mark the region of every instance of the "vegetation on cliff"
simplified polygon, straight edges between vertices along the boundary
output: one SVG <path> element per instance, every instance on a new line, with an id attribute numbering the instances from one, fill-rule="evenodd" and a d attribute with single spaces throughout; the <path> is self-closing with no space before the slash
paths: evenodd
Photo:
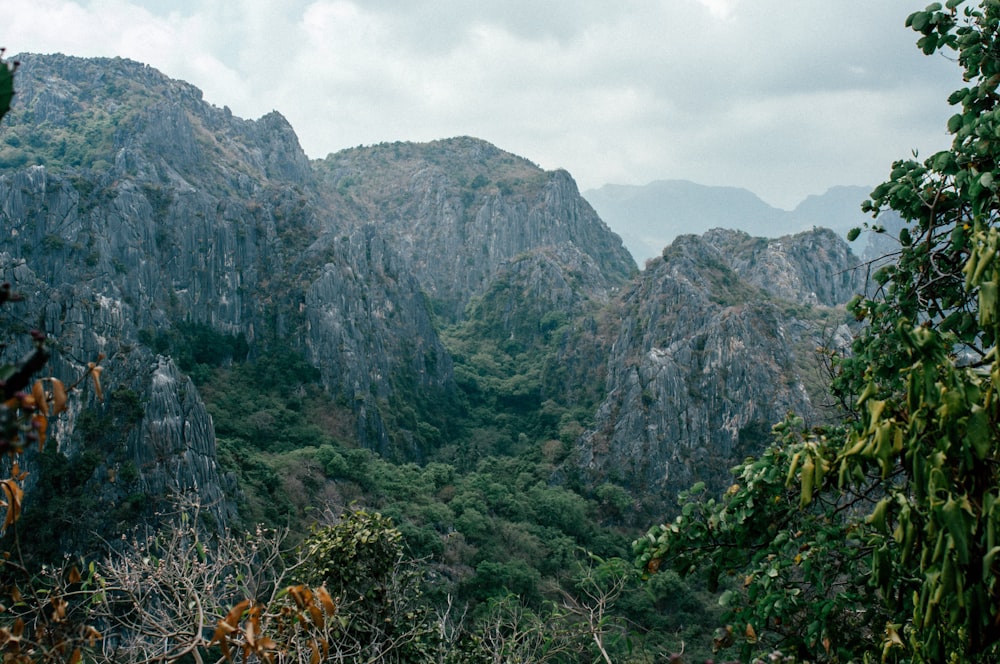
<path id="1" fill-rule="evenodd" d="M 989 661 L 997 655 L 996 412 L 998 289 L 994 128 L 998 67 L 993 48 L 1000 14 L 994 1 L 964 10 L 955 0 L 910 16 L 925 51 L 957 49 L 971 87 L 954 95 L 953 150 L 897 165 L 866 207 L 899 212 L 909 223 L 899 234 L 900 259 L 876 272 L 877 292 L 850 305 L 864 329 L 849 353 L 830 345 L 835 399 L 850 411 L 840 426 L 815 411 L 822 373 L 803 369 L 807 347 L 850 336 L 838 306 L 854 287 L 847 247 L 820 231 L 772 242 L 721 231 L 678 239 L 638 277 L 619 242 L 580 198 L 568 173 L 550 173 L 474 138 L 353 149 L 310 164 L 280 115 L 249 123 L 201 103 L 199 91 L 126 61 L 31 57 L 69 87 L 28 86 L 33 114 L 2 136 L 0 190 L 11 232 L 0 247 L 0 269 L 31 289 L 27 306 L 43 312 L 59 369 L 87 368 L 78 355 L 111 346 L 104 404 L 71 399 L 67 421 L 35 462 L 34 514 L 18 519 L 20 468 L 2 485 L 8 500 L 8 612 L 0 612 L 0 646 L 16 661 L 128 661 L 641 662 L 709 658 L 711 649 L 746 659 L 778 649 L 788 657 L 812 660 Z M 673 500 L 677 482 L 695 481 L 676 518 L 636 541 L 637 568 L 626 557 L 635 517 Z M 31 434 L 39 399 L 6 403 L 14 431 Z M 773 446 L 768 427 L 789 407 L 801 412 L 778 425 Z M 89 89 L 75 68 L 101 76 Z M 724 467 L 748 455 L 724 483 Z"/>
<path id="2" fill-rule="evenodd" d="M 996 595 L 1000 586 L 1000 489 L 997 386 L 1000 382 L 998 285 L 1000 281 L 997 178 L 1000 166 L 994 132 L 1000 81 L 1000 4 L 988 0 L 976 6 L 954 0 L 911 14 L 906 23 L 921 35 L 917 45 L 927 54 L 955 51 L 968 85 L 948 98 L 959 109 L 948 124 L 953 146 L 922 161 L 911 159 L 894 163 L 888 181 L 875 189 L 865 207 L 877 216 L 870 229 L 880 233 L 877 214 L 893 209 L 907 222 L 898 235 L 898 259 L 875 272 L 876 294 L 854 299 L 850 309 L 868 324 L 854 342 L 852 355 L 839 361 L 835 389 L 857 409 L 841 428 L 805 431 L 793 417 L 780 426 L 778 441 L 760 457 L 737 467 L 734 484 L 720 501 L 689 494 L 680 517 L 654 529 L 634 544 L 638 561 L 650 575 L 668 565 L 685 574 L 706 572 L 710 583 L 726 583 L 724 598 L 734 627 L 727 637 L 739 645 L 743 658 L 774 647 L 808 661 L 993 662 L 1000 652 Z"/>

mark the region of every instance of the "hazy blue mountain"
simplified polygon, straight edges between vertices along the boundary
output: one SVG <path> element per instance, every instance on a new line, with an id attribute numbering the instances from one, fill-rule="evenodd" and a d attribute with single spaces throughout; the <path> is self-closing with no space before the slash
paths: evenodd
<path id="1" fill-rule="evenodd" d="M 748 190 L 735 187 L 707 186 L 683 180 L 660 180 L 643 186 L 610 184 L 583 192 L 584 196 L 608 225 L 621 236 L 626 246 L 640 265 L 656 256 L 680 234 L 700 234 L 714 228 L 741 230 L 755 236 L 772 238 L 817 227 L 832 228 L 843 238 L 851 227 L 859 225 L 867 219 L 860 211 L 861 202 L 866 198 L 870 188 L 861 186 L 836 186 L 822 194 L 810 196 L 792 211 L 783 210 L 770 205 Z"/>
<path id="2" fill-rule="evenodd" d="M 803 228 L 815 226 L 830 228 L 843 238 L 852 227 L 861 225 L 866 221 L 870 221 L 870 217 L 861 211 L 861 204 L 868 196 L 873 187 L 861 186 L 834 186 L 822 194 L 808 196 L 792 211 L 791 215 L 797 225 Z"/>

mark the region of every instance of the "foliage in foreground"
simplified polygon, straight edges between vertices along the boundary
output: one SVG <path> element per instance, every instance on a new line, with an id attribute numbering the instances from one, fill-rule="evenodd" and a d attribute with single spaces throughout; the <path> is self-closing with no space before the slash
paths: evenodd
<path id="1" fill-rule="evenodd" d="M 955 50 L 968 85 L 948 99 L 961 110 L 948 121 L 953 147 L 920 162 L 915 159 L 893 163 L 890 180 L 876 188 L 864 207 L 872 213 L 895 209 L 908 224 L 899 232 L 899 260 L 876 271 L 877 295 L 854 300 L 850 309 L 868 325 L 855 342 L 852 357 L 841 360 L 835 389 L 858 409 L 843 431 L 807 432 L 781 425 L 778 442 L 761 457 L 736 468 L 737 481 L 722 500 L 704 502 L 691 495 L 676 522 L 655 527 L 633 547 L 647 574 L 669 563 L 685 574 L 702 571 L 731 583 L 724 595 L 734 626 L 720 641 L 739 644 L 744 658 L 771 646 L 810 661 L 991 662 L 1000 657 L 1000 413 L 997 395 L 1000 379 L 1000 262 L 996 259 L 1000 246 L 1000 142 L 1000 1 L 986 0 L 974 7 L 952 0 L 944 7 L 937 2 L 907 18 L 925 54 Z"/>

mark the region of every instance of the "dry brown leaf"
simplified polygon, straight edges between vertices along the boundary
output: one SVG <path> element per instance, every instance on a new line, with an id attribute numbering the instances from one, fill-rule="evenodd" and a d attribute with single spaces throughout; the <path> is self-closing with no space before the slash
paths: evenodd
<path id="1" fill-rule="evenodd" d="M 245 599 L 233 607 L 227 615 L 223 622 L 234 630 L 236 629 L 243 614 L 250 605 L 250 600 Z"/>
<path id="2" fill-rule="evenodd" d="M 256 641 L 259 634 L 259 609 L 256 607 L 252 607 L 249 612 L 248 620 L 246 622 L 243 632 L 248 646 L 256 651 Z"/>
<path id="3" fill-rule="evenodd" d="M 55 378 L 51 378 L 52 390 L 52 396 L 53 400 L 51 416 L 55 416 L 67 409 L 67 393 L 63 382 Z"/>
<path id="4" fill-rule="evenodd" d="M 49 411 L 47 397 L 43 384 L 41 380 L 36 380 L 32 387 L 32 395 L 35 401 L 36 408 L 44 415 L 48 415 Z"/>
<path id="5" fill-rule="evenodd" d="M 317 596 L 327 614 L 333 616 L 336 612 L 336 605 L 324 585 L 315 590 Z"/>
<path id="6" fill-rule="evenodd" d="M 218 643 L 226 661 L 232 661 L 232 659 L 227 638 L 227 634 L 236 630 L 228 625 L 223 621 L 220 621 L 208 646 Z"/>
<path id="7" fill-rule="evenodd" d="M 312 604 L 307 608 L 310 614 L 313 622 L 318 628 L 322 629 L 324 625 L 324 620 L 323 613 L 317 605 Z"/>
<path id="8" fill-rule="evenodd" d="M 57 623 L 65 621 L 68 604 L 62 597 L 55 597 L 51 603 L 52 607 L 51 620 Z"/>
<path id="9" fill-rule="evenodd" d="M 23 496 L 23 491 L 17 482 L 11 479 L 0 480 L 0 485 L 6 498 L 6 505 L 7 509 L 3 527 L 5 530 L 17 521 L 20 515 Z"/>
<path id="10" fill-rule="evenodd" d="M 305 585 L 289 586 L 286 590 L 300 610 L 305 609 L 312 601 L 311 593 Z"/>
<path id="11" fill-rule="evenodd" d="M 88 363 L 89 373 L 92 379 L 95 392 L 99 400 L 103 401 L 103 392 L 100 381 L 100 375 L 104 368 L 92 362 Z"/>

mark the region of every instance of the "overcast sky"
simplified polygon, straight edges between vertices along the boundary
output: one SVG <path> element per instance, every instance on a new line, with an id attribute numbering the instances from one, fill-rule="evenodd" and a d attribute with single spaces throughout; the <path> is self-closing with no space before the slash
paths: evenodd
<path id="1" fill-rule="evenodd" d="M 915 47 L 916 36 L 904 26 L 905 16 L 926 4 L 925 0 L 384 0 L 34 0 L 17 3 L 7 0 L 0 41 L 9 51 L 131 57 L 202 88 L 206 101 L 252 119 L 276 109 L 290 120 L 310 158 L 349 147 L 395 140 L 424 141 L 460 135 L 477 136 L 550 169 L 566 168 L 584 190 L 607 183 L 638 184 L 673 178 L 748 188 L 772 204 L 787 208 L 834 185 L 874 185 L 886 178 L 891 162 L 916 150 L 925 155 L 946 147 L 947 95 L 961 85 L 959 67 L 941 56 L 925 57 Z"/>

